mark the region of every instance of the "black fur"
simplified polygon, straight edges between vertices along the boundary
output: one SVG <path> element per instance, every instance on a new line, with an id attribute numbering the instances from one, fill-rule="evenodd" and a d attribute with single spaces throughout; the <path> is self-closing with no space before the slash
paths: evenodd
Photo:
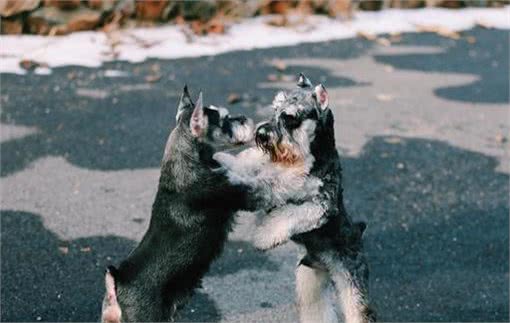
<path id="1" fill-rule="evenodd" d="M 194 138 L 190 133 L 189 124 L 192 107 L 184 107 L 184 112 L 178 125 L 170 135 L 162 164 L 158 190 L 152 208 L 152 213 L 149 228 L 139 245 L 117 268 L 108 269 L 115 279 L 118 301 L 122 311 L 122 321 L 160 321 L 172 319 L 175 311 L 193 292 L 195 288 L 200 286 L 201 279 L 208 270 L 211 263 L 222 251 L 232 224 L 234 215 L 237 210 L 247 208 L 247 190 L 243 187 L 230 184 L 224 174 L 211 171 L 219 165 L 212 159 L 213 147 Z"/>

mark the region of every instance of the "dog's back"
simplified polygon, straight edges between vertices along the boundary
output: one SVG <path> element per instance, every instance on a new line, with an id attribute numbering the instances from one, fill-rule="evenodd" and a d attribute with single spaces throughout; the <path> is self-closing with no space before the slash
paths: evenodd
<path id="1" fill-rule="evenodd" d="M 198 285 L 214 259 L 220 254 L 227 239 L 234 213 L 244 205 L 246 191 L 243 187 L 230 185 L 224 175 L 211 170 L 217 165 L 212 158 L 214 150 L 208 142 L 197 139 L 186 124 L 192 120 L 191 111 L 184 111 L 177 115 L 185 119 L 180 121 L 169 137 L 165 150 L 157 193 L 153 204 L 150 225 L 140 244 L 120 265 L 117 270 L 111 266 L 106 275 L 106 294 L 103 306 L 103 321 L 111 322 L 128 321 L 158 321 L 171 319 L 177 307 L 187 299 Z"/>

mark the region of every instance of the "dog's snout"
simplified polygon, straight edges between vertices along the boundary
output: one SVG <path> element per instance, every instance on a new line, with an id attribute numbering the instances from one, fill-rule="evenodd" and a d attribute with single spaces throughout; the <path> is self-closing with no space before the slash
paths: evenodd
<path id="1" fill-rule="evenodd" d="M 247 117 L 243 116 L 240 116 L 237 118 L 238 120 L 241 124 L 241 125 L 245 125 L 243 124 L 247 123 L 248 120 Z"/>
<path id="2" fill-rule="evenodd" d="M 238 122 L 242 125 L 246 124 L 248 122 L 248 118 L 244 116 L 238 116 L 234 117 L 230 117 L 229 120 L 232 122 Z"/>

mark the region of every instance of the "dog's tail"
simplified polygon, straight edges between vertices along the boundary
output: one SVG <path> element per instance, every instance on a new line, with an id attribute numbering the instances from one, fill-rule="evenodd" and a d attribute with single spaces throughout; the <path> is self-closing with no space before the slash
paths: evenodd
<path id="1" fill-rule="evenodd" d="M 120 323 L 121 317 L 122 312 L 117 300 L 117 293 L 116 289 L 115 276 L 117 272 L 117 268 L 110 266 L 106 269 L 105 276 L 105 283 L 106 293 L 103 302 L 101 322 L 106 323 Z"/>

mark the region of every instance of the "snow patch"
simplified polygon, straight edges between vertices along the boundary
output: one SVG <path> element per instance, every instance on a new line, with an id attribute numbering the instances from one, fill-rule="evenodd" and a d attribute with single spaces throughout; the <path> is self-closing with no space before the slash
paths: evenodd
<path id="1" fill-rule="evenodd" d="M 28 35 L 14 36 L 0 36 L 0 72 L 23 74 L 27 73 L 18 65 L 21 60 L 26 59 L 47 64 L 50 68 L 69 65 L 76 65 L 90 67 L 98 67 L 104 62 L 118 60 L 133 62 L 140 62 L 150 58 L 168 59 L 214 55 L 231 51 L 294 45 L 299 43 L 314 42 L 355 37 L 359 31 L 376 34 L 400 32 L 417 32 L 416 25 L 436 26 L 458 31 L 472 28 L 478 23 L 483 23 L 499 29 L 510 29 L 510 6 L 503 8 L 471 8 L 456 10 L 429 8 L 410 10 L 392 9 L 375 12 L 357 12 L 353 20 L 345 22 L 322 16 L 308 16 L 305 22 L 296 27 L 279 27 L 269 26 L 266 22 L 272 18 L 267 16 L 246 19 L 234 25 L 223 35 L 210 35 L 203 37 L 197 37 L 190 43 L 178 25 L 153 28 L 126 29 L 119 32 L 120 43 L 115 49 L 117 55 L 113 57 L 106 33 L 100 32 L 79 32 L 64 36 L 56 36 L 52 37 Z M 46 69 L 43 74 L 49 74 Z"/>

